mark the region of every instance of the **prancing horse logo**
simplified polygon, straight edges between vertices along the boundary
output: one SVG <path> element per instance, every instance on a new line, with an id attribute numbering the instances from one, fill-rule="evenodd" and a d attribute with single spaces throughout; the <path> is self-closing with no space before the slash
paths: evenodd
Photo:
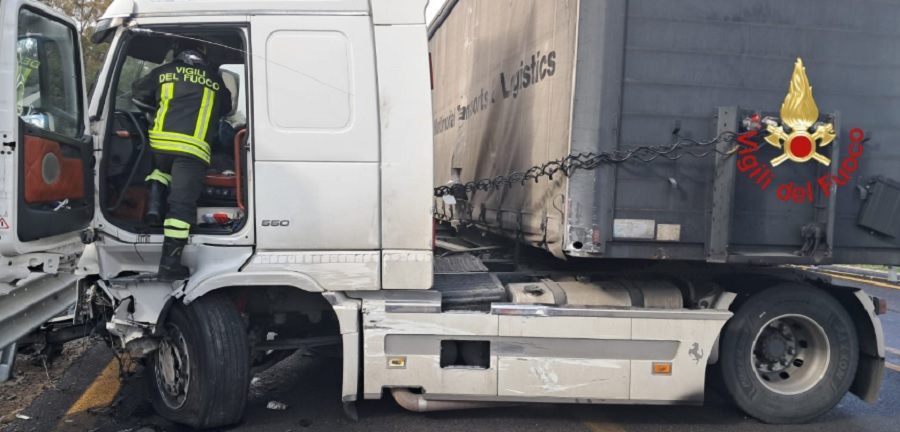
<path id="1" fill-rule="evenodd" d="M 704 354 L 702 349 L 700 348 L 699 343 L 694 343 L 692 347 L 689 351 L 689 355 L 693 358 L 696 364 L 699 364 L 699 361 L 703 359 Z"/>

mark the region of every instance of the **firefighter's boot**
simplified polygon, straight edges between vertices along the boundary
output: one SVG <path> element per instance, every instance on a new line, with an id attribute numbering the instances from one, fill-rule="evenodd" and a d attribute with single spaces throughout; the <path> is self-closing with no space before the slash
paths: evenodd
<path id="1" fill-rule="evenodd" d="M 149 183 L 149 196 L 147 205 L 147 209 L 145 217 L 146 222 L 151 226 L 161 226 L 163 222 L 165 197 L 167 189 L 165 185 L 158 181 L 151 181 Z"/>
<path id="2" fill-rule="evenodd" d="M 190 270 L 185 266 L 180 263 L 184 248 L 187 243 L 187 239 L 181 239 L 165 237 L 158 274 L 158 280 L 161 282 L 172 282 L 189 278 L 190 274 Z"/>

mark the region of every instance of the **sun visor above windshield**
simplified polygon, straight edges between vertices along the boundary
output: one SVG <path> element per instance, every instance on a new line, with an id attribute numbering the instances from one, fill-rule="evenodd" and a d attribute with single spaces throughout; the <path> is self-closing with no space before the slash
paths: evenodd
<path id="1" fill-rule="evenodd" d="M 135 13 L 135 4 L 133 0 L 114 0 L 97 22 L 94 32 L 91 36 L 91 41 L 95 44 L 105 43 L 110 42 L 112 37 L 115 33 L 115 29 L 123 24 L 131 16 Z"/>

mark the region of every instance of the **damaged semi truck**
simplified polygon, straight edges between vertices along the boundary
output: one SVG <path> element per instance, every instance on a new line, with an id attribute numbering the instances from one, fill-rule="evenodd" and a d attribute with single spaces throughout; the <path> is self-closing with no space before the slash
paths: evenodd
<path id="1" fill-rule="evenodd" d="M 242 419 L 250 377 L 299 350 L 310 353 L 336 347 L 342 354 L 341 400 L 352 415 L 354 401 L 392 395 L 405 409 L 426 411 L 524 403 L 701 404 L 711 376 L 743 411 L 767 423 L 803 423 L 832 409 L 849 391 L 873 403 L 884 373 L 884 341 L 879 317 L 887 305 L 860 289 L 804 266 L 834 263 L 900 264 L 897 122 L 893 52 L 899 38 L 889 3 L 837 3 L 823 9 L 814 2 L 610 0 L 449 1 L 430 27 L 424 21 L 425 0 L 185 1 L 115 0 L 97 26 L 93 42 L 111 44 L 90 99 L 85 91 L 79 41 L 71 20 L 31 0 L 5 0 L 1 7 L 0 165 L 5 181 L 0 187 L 0 344 L 7 364 L 19 343 L 57 344 L 91 329 L 108 337 L 114 349 L 144 358 L 154 408 L 165 418 L 197 427 L 228 425 Z M 203 40 L 233 97 L 226 142 L 211 147 L 212 164 L 184 258 L 192 277 L 170 284 L 155 279 L 164 232 L 143 220 L 150 162 L 146 132 L 156 112 L 131 100 L 131 84 L 171 58 L 173 44 L 183 38 Z M 69 302 L 76 303 L 74 315 L 41 326 Z"/>

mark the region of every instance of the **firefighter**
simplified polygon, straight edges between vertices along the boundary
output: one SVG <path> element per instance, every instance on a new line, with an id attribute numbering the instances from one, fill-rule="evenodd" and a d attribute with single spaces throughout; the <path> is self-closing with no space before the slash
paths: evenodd
<path id="1" fill-rule="evenodd" d="M 231 111 L 231 95 L 217 71 L 208 65 L 207 46 L 202 42 L 185 39 L 175 45 L 173 61 L 156 68 L 133 85 L 133 96 L 139 101 L 157 108 L 154 122 L 149 131 L 150 146 L 154 154 L 155 170 L 146 178 L 150 191 L 147 213 L 147 221 L 158 226 L 163 217 L 164 195 L 168 195 L 168 209 L 163 223 L 165 236 L 158 275 L 159 281 L 170 282 L 190 277 L 190 270 L 181 263 L 181 257 L 188 240 L 190 227 L 196 219 L 197 205 L 211 157 L 211 144 L 217 141 L 219 119 Z"/>

